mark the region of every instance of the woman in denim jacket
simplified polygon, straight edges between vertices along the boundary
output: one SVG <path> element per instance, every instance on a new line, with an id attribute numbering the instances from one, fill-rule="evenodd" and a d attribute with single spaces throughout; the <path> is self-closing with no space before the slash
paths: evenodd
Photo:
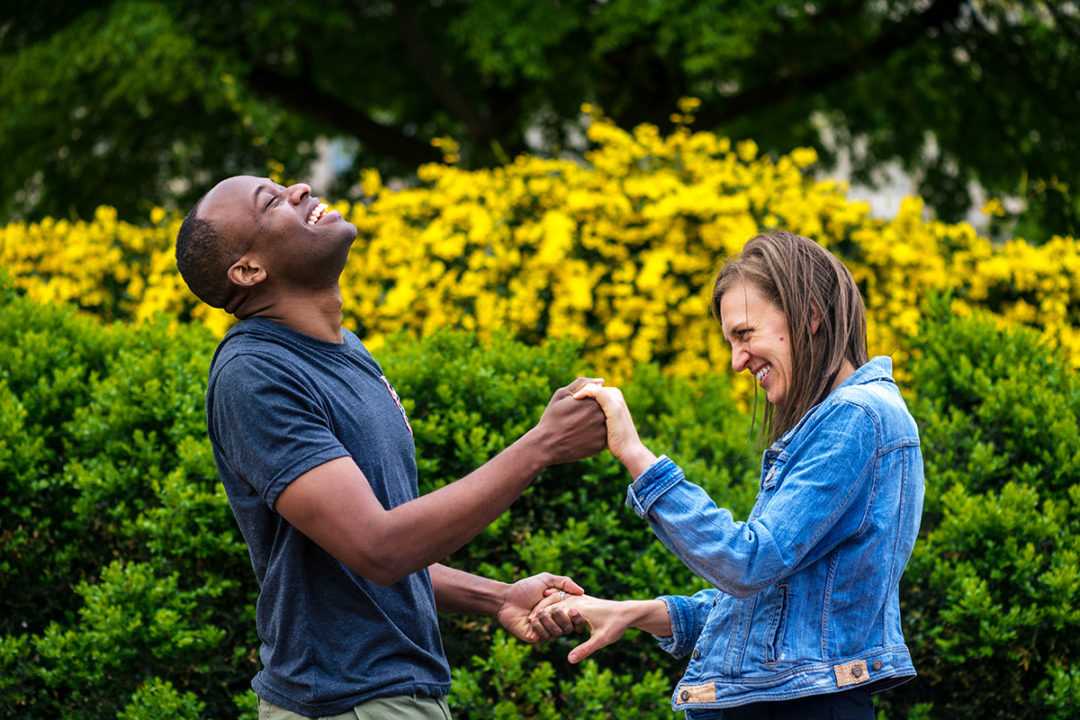
<path id="1" fill-rule="evenodd" d="M 598 398 L 608 417 L 609 448 L 634 477 L 626 502 L 648 522 L 659 539 L 697 574 L 715 586 L 693 596 L 619 602 L 573 596 L 536 612 L 534 627 L 554 635 L 569 621 L 590 626 L 592 637 L 569 654 L 575 663 L 636 627 L 653 633 L 670 654 L 692 658 L 671 700 L 689 718 L 875 718 L 871 695 L 916 675 L 901 630 L 897 587 L 917 536 L 923 499 L 923 468 L 917 428 L 891 376 L 891 359 L 867 356 L 865 310 L 852 276 L 832 254 L 806 238 L 781 231 L 757 236 L 720 270 L 713 292 L 713 310 L 732 349 L 734 371 L 750 371 L 767 397 L 762 433 L 772 444 L 764 453 L 758 498 L 746 522 L 736 521 L 665 456 L 658 458 L 641 443 L 620 391 L 591 384 L 578 395 Z"/>

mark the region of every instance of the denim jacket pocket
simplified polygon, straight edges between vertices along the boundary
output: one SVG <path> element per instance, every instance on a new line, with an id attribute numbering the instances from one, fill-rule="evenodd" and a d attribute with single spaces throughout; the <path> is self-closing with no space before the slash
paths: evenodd
<path id="1" fill-rule="evenodd" d="M 762 468 L 762 473 L 760 483 L 760 491 L 768 491 L 775 487 L 778 475 L 789 460 L 790 456 L 786 451 L 786 446 L 778 441 L 774 446 L 765 451 L 763 455 Z"/>
<path id="2" fill-rule="evenodd" d="M 768 631 L 765 637 L 766 643 L 765 653 L 766 659 L 766 664 L 776 664 L 781 660 L 783 642 L 786 629 L 788 614 L 788 584 L 779 582 L 776 586 L 776 595 L 772 612 L 772 616 Z"/>

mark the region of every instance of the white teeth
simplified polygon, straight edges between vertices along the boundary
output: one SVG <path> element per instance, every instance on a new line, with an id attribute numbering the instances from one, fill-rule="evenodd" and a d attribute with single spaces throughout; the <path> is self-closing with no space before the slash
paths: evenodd
<path id="1" fill-rule="evenodd" d="M 321 219 L 328 209 L 328 205 L 326 203 L 320 202 L 312 211 L 307 220 L 307 225 L 313 225 Z"/>
<path id="2" fill-rule="evenodd" d="M 767 365 L 755 373 L 755 377 L 758 382 L 761 382 L 768 374 L 771 369 L 771 365 Z"/>

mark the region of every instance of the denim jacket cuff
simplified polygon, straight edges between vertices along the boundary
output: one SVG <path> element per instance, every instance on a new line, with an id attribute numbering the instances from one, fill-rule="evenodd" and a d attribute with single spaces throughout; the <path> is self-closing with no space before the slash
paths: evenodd
<path id="1" fill-rule="evenodd" d="M 664 454 L 651 465 L 628 487 L 626 502 L 641 518 L 645 518 L 651 505 L 664 493 L 684 477 L 681 469 Z"/>
<path id="2" fill-rule="evenodd" d="M 661 596 L 657 598 L 664 601 L 667 607 L 672 629 L 672 636 L 666 636 L 652 635 L 658 642 L 661 649 L 676 658 L 686 655 L 692 648 L 697 636 L 697 632 L 690 632 L 695 612 L 688 602 L 688 598 L 676 596 Z"/>

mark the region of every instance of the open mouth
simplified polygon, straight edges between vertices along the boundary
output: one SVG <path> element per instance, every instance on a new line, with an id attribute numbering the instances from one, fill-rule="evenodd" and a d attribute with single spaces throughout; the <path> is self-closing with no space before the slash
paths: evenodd
<path id="1" fill-rule="evenodd" d="M 756 380 L 760 383 L 767 377 L 772 368 L 772 365 L 767 365 L 755 373 Z"/>
<path id="2" fill-rule="evenodd" d="M 328 205 L 323 202 L 319 202 L 311 212 L 307 219 L 307 223 L 309 226 L 313 226 L 323 218 L 327 213 L 329 209 Z"/>

